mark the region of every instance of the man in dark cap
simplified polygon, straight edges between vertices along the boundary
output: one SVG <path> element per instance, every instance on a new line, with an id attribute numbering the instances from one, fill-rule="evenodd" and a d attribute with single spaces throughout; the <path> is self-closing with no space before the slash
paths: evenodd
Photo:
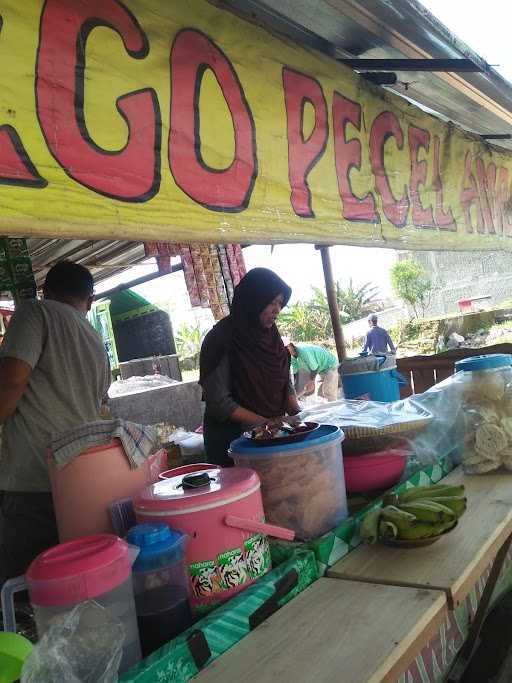
<path id="1" fill-rule="evenodd" d="M 47 452 L 52 436 L 80 424 L 100 419 L 101 403 L 107 392 L 111 380 L 109 364 L 103 343 L 86 318 L 93 300 L 93 277 L 85 267 L 65 260 L 51 268 L 47 275 L 44 287 L 44 300 L 26 302 L 17 307 L 0 348 L 0 423 L 3 427 L 0 463 L 0 582 L 24 572 L 37 554 L 58 542 L 57 532 L 46 460 Z"/>

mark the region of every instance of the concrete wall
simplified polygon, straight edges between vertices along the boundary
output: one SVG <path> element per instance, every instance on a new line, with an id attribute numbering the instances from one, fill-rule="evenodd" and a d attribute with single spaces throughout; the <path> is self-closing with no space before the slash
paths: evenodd
<path id="1" fill-rule="evenodd" d="M 422 264 L 430 275 L 434 288 L 431 303 L 426 312 L 427 316 L 443 315 L 458 311 L 457 301 L 460 299 L 490 295 L 490 299 L 483 301 L 480 305 L 485 308 L 499 304 L 512 297 L 512 253 L 503 252 L 408 252 L 400 256 L 411 255 L 417 261 Z"/>
<path id="2" fill-rule="evenodd" d="M 182 427 L 192 432 L 202 423 L 203 413 L 203 405 L 201 401 L 202 390 L 196 381 L 179 383 L 134 394 L 120 396 L 110 399 L 110 409 L 113 417 L 121 418 L 127 420 L 144 424 L 155 424 L 161 422 L 167 422 L 177 427 Z"/>
<path id="3" fill-rule="evenodd" d="M 180 382 L 182 381 L 182 377 L 177 353 L 172 355 L 161 356 L 139 359 L 135 359 L 119 363 L 120 374 L 122 379 L 127 379 L 134 376 L 144 376 L 154 374 L 154 362 L 158 366 L 160 374 L 165 375 Z"/>

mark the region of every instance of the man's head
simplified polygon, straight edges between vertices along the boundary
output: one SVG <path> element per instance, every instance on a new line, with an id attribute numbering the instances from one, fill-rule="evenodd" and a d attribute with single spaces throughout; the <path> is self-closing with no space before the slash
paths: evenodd
<path id="1" fill-rule="evenodd" d="M 282 337 L 283 344 L 288 351 L 292 357 L 297 357 L 298 353 L 296 348 L 292 341 L 287 337 Z"/>
<path id="2" fill-rule="evenodd" d="M 376 326 L 377 326 L 378 320 L 378 316 L 375 314 L 371 314 L 368 318 L 368 322 L 371 327 Z"/>
<path id="3" fill-rule="evenodd" d="M 48 271 L 43 289 L 45 299 L 53 300 L 68 304 L 84 312 L 90 310 L 94 296 L 94 285 L 93 278 L 88 269 L 78 264 L 68 261 L 61 261 L 54 266 Z"/>

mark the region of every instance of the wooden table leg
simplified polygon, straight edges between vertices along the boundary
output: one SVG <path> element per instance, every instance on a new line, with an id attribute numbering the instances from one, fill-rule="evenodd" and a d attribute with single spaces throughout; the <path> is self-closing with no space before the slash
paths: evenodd
<path id="1" fill-rule="evenodd" d="M 479 643 L 479 638 L 482 627 L 486 617 L 488 608 L 496 585 L 512 542 L 512 533 L 505 541 L 496 555 L 484 590 L 473 620 L 470 626 L 467 639 L 458 654 L 447 679 L 447 683 L 458 683 L 462 678 L 468 666 Z"/>

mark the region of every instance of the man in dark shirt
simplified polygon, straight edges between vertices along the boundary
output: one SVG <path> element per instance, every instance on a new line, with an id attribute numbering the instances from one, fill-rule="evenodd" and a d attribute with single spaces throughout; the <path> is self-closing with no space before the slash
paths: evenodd
<path id="1" fill-rule="evenodd" d="M 396 350 L 392 340 L 387 330 L 378 326 L 378 316 L 375 314 L 371 314 L 368 319 L 370 329 L 367 334 L 363 352 L 368 352 L 372 354 L 386 354 L 388 351 L 388 346 L 391 353 L 395 353 Z"/>

